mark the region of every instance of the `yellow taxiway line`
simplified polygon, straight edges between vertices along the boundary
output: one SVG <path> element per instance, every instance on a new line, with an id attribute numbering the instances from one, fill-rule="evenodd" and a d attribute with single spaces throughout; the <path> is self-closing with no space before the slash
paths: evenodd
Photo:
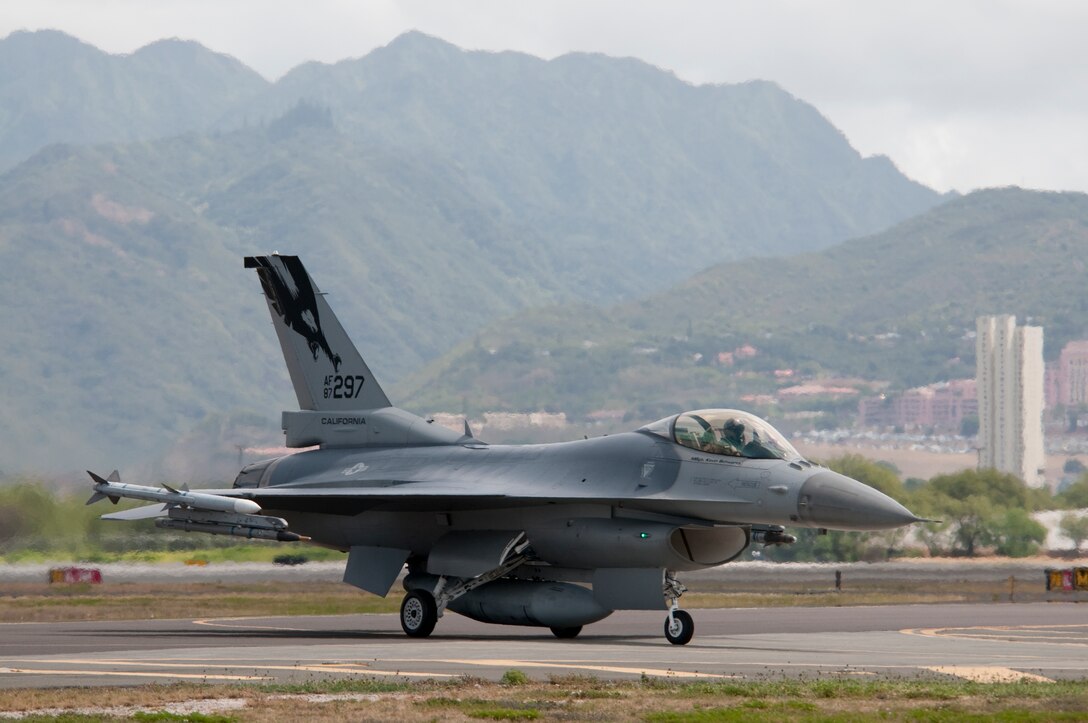
<path id="1" fill-rule="evenodd" d="M 167 678 L 206 680 L 210 679 L 221 680 L 248 681 L 260 681 L 273 680 L 267 676 L 255 676 L 212 674 L 195 674 L 173 673 L 165 671 L 159 672 L 115 671 L 89 670 L 59 669 L 39 669 L 0 667 L 0 674 L 12 673 L 19 674 L 54 675 L 96 676 L 137 677 Z"/>
<path id="2" fill-rule="evenodd" d="M 963 639 L 1009 643 L 1028 643 L 1040 645 L 1071 647 L 1088 647 L 1088 639 L 1058 642 L 1060 631 L 1075 628 L 1088 628 L 1088 624 L 1065 624 L 1061 625 L 976 626 L 900 629 L 900 633 L 906 635 L 952 639 Z M 1018 637 L 1012 633 L 1026 633 L 1032 637 Z"/>

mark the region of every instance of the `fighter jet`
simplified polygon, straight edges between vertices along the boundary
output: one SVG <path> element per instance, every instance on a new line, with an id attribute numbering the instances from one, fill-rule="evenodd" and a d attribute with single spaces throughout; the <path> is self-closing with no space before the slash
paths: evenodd
<path id="1" fill-rule="evenodd" d="M 685 589 L 677 574 L 735 561 L 751 544 L 790 544 L 787 526 L 858 531 L 888 529 L 920 521 L 899 503 L 869 486 L 805 460 L 773 426 L 752 414 L 732 409 L 703 409 L 676 414 L 626 433 L 562 443 L 530 445 L 491 445 L 475 438 L 467 422 L 459 433 L 393 406 L 298 258 L 276 254 L 243 260 L 259 277 L 300 407 L 281 416 L 287 447 L 310 449 L 243 467 L 231 488 L 194 491 L 123 484 L 116 473 L 105 479 L 92 473 L 95 493 L 90 500 L 136 498 L 156 504 L 102 516 L 106 519 L 155 519 L 158 527 L 292 542 L 305 541 L 347 552 L 344 582 L 385 597 L 407 564 L 400 621 L 407 636 L 428 637 L 447 609 L 486 623 L 548 627 L 558 638 L 571 638 L 616 610 L 667 610 L 663 632 L 670 643 L 682 645 L 693 639 L 694 621 L 678 604 Z"/>

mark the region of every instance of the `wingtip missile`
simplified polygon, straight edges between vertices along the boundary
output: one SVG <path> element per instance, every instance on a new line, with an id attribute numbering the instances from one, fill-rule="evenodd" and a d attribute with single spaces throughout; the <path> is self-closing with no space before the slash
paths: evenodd
<path id="1" fill-rule="evenodd" d="M 162 528 L 285 542 L 309 542 L 309 537 L 287 530 L 287 522 L 283 519 L 257 514 L 262 510 L 255 501 L 208 493 L 190 491 L 186 484 L 181 491 L 163 483 L 161 488 L 121 483 L 116 471 L 106 479 L 88 470 L 93 482 L 95 491 L 87 505 L 108 497 L 115 502 L 122 497 L 154 502 L 160 504 L 104 515 L 103 519 L 130 520 L 156 518 L 155 525 Z"/>
<path id="2" fill-rule="evenodd" d="M 95 492 L 86 504 L 91 504 L 107 497 L 115 503 L 122 498 L 164 503 L 173 506 L 241 514 L 255 514 L 260 512 L 260 506 L 252 500 L 207 493 L 177 490 L 163 483 L 162 489 L 147 486 L 121 483 L 119 474 L 115 471 L 106 479 L 92 472 L 88 472 L 94 482 Z"/>

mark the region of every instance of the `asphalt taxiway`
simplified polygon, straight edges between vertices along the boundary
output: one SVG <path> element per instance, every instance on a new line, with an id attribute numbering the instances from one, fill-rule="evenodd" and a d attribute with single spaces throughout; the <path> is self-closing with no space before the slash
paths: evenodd
<path id="1" fill-rule="evenodd" d="M 982 681 L 1088 679 L 1088 606 L 1071 603 L 1012 604 L 693 610 L 697 636 L 687 647 L 669 645 L 662 635 L 664 612 L 621 612 L 589 627 L 576 640 L 557 640 L 546 630 L 485 625 L 448 613 L 429 639 L 420 640 L 404 637 L 396 615 L 376 615 L 0 624 L 0 687 L 13 688 L 185 681 L 228 682 L 299 681 L 321 677 L 365 676 L 397 680 L 475 676 L 494 680 L 513 667 L 537 678 L 575 674 L 615 678 L 654 676 L 682 679 L 759 679 L 800 676 L 902 677 L 948 675 Z"/>

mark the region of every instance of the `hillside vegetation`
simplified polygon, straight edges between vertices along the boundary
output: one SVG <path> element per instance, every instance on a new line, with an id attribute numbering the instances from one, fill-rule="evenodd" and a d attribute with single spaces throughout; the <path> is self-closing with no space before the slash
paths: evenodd
<path id="1" fill-rule="evenodd" d="M 5 170 L 47 145 L 58 142 L 86 143 L 157 138 L 210 126 L 229 108 L 248 101 L 269 85 L 257 73 L 231 57 L 212 52 L 197 43 L 174 39 L 157 41 L 129 55 L 110 55 L 63 33 L 50 31 L 16 32 L 0 40 L 0 171 Z"/>
<path id="2" fill-rule="evenodd" d="M 253 411 L 271 418 L 295 405 L 255 279 L 241 268 L 242 255 L 272 251 L 301 254 L 382 381 L 395 382 L 495 320 L 528 308 L 568 302 L 607 303 L 643 295 L 726 259 L 809 250 L 888 226 L 936 203 L 939 195 L 903 177 L 885 158 L 863 159 L 815 109 L 767 82 L 696 87 L 641 62 L 578 54 L 546 61 L 514 53 L 467 52 L 414 32 L 358 60 L 301 66 L 273 85 L 232 60 L 192 44 L 166 40 L 124 57 L 108 56 L 59 33 L 15 33 L 0 43 L 0 146 L 8 158 L 27 158 L 0 176 L 0 301 L 7 314 L 0 366 L 6 389 L 0 416 L 0 470 L 122 467 L 157 452 L 210 415 Z"/>
<path id="3" fill-rule="evenodd" d="M 528 410 L 543 407 L 580 416 L 599 409 L 626 410 L 629 421 L 644 421 L 686 408 L 751 405 L 739 397 L 819 378 L 852 377 L 890 382 L 893 389 L 974 375 L 974 327 L 977 314 L 1013 313 L 1023 322 L 1045 326 L 1045 356 L 1055 358 L 1066 341 L 1088 335 L 1088 295 L 1084 293 L 1085 258 L 1088 253 L 1088 196 L 1076 193 L 1048 193 L 1004 189 L 979 192 L 950 202 L 875 236 L 849 241 L 821 252 L 776 259 L 750 259 L 717 266 L 663 292 L 603 309 L 569 305 L 522 314 L 489 327 L 414 379 L 410 402 L 433 410 L 490 409 Z M 719 365 L 718 355 L 749 345 L 758 353 Z M 771 372 L 789 368 L 795 375 L 777 380 Z"/>

